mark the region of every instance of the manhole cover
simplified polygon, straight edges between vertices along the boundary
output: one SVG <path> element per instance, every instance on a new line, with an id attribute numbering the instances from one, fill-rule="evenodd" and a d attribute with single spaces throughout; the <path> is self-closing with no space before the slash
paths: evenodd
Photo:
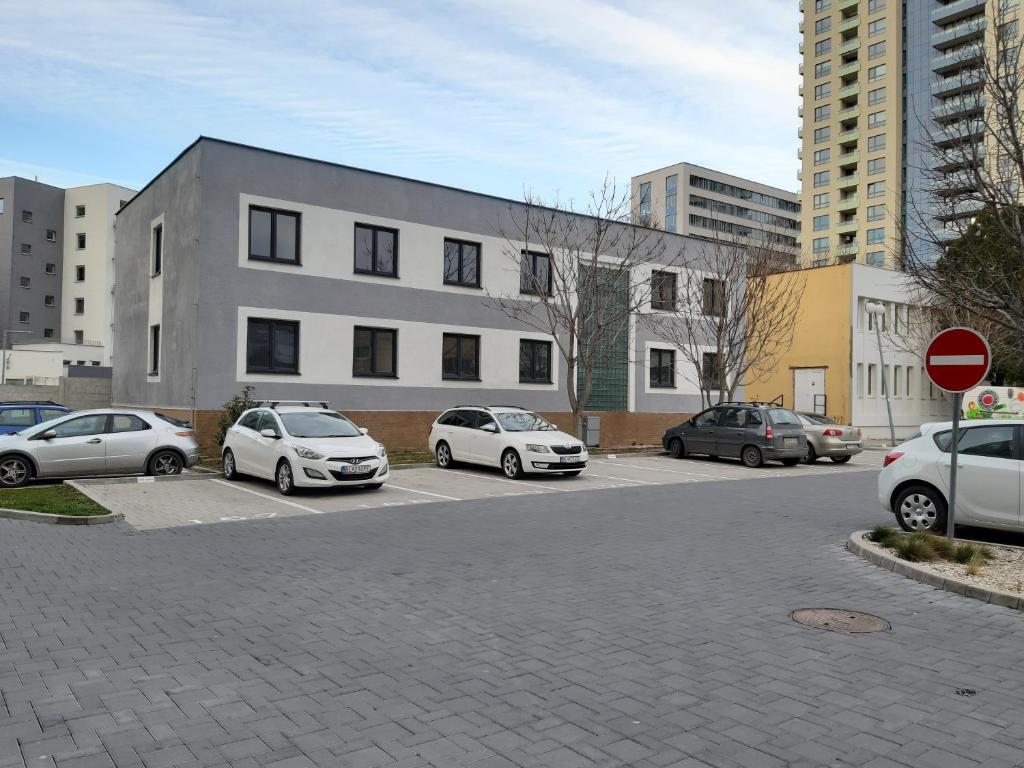
<path id="1" fill-rule="evenodd" d="M 835 632 L 848 633 L 866 633 L 884 631 L 890 629 L 890 624 L 882 618 L 870 614 L 829 608 L 817 608 L 813 609 L 799 609 L 791 612 L 791 619 L 803 625 Z"/>

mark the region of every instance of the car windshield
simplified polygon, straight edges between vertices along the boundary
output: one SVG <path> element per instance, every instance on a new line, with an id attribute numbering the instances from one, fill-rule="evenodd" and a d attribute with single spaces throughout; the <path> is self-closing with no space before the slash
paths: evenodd
<path id="1" fill-rule="evenodd" d="M 363 433 L 349 420 L 337 412 L 293 412 L 280 414 L 285 429 L 292 437 L 305 438 L 357 437 Z"/>
<path id="2" fill-rule="evenodd" d="M 23 429 L 17 432 L 10 434 L 25 437 L 34 435 L 45 431 L 53 426 L 58 422 L 64 420 L 72 414 L 70 413 L 62 413 L 61 415 L 35 425 Z"/>
<path id="3" fill-rule="evenodd" d="M 555 427 L 536 413 L 525 411 L 497 413 L 495 416 L 503 429 L 509 432 L 552 431 L 557 431 Z"/>
<path id="4" fill-rule="evenodd" d="M 778 425 L 793 425 L 800 426 L 801 422 L 795 413 L 787 409 L 777 408 L 773 408 L 768 411 L 773 424 Z"/>

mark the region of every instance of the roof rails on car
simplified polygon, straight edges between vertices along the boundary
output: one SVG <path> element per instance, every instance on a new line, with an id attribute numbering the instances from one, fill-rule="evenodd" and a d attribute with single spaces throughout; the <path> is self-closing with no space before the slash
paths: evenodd
<path id="1" fill-rule="evenodd" d="M 300 405 L 306 407 L 314 407 L 318 406 L 325 409 L 329 408 L 329 401 L 279 400 L 261 400 L 255 402 L 257 407 L 268 407 L 276 410 L 279 405 Z"/>
<path id="2" fill-rule="evenodd" d="M 490 408 L 508 408 L 522 410 L 527 410 L 521 406 L 517 405 L 499 404 L 488 406 Z"/>
<path id="3" fill-rule="evenodd" d="M 458 404 L 450 408 L 479 408 L 485 410 L 489 410 L 491 406 L 487 406 L 478 404 Z"/>
<path id="4" fill-rule="evenodd" d="M 64 406 L 51 400 L 0 400 L 0 406 L 11 405 L 50 405 L 64 407 Z"/>
<path id="5" fill-rule="evenodd" d="M 777 397 L 775 400 L 769 401 L 724 401 L 714 404 L 717 405 L 759 406 L 781 406 L 782 404 Z"/>

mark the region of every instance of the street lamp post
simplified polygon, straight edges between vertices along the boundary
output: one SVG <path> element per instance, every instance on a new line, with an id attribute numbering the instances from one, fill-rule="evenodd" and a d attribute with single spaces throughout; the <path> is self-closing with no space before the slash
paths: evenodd
<path id="1" fill-rule="evenodd" d="M 0 384 L 6 384 L 6 368 L 8 352 L 8 335 L 18 333 L 30 333 L 30 331 L 24 330 L 19 330 L 7 329 L 2 331 L 2 358 L 0 358 Z"/>
<path id="2" fill-rule="evenodd" d="M 865 307 L 868 314 L 874 317 L 874 323 L 879 353 L 881 372 L 881 386 L 886 402 L 891 440 L 891 445 L 896 446 L 896 441 L 890 394 L 881 333 L 882 320 L 886 312 L 884 305 L 876 302 L 868 302 Z"/>

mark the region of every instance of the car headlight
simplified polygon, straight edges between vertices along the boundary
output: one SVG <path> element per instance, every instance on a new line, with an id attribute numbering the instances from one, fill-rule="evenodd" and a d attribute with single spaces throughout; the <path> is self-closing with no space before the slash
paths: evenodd
<path id="1" fill-rule="evenodd" d="M 295 451 L 300 458 L 311 460 L 318 460 L 323 458 L 323 456 L 317 452 L 313 450 L 303 446 L 292 444 L 288 444 L 288 446 Z"/>
<path id="2" fill-rule="evenodd" d="M 386 458 L 387 454 L 386 447 L 382 444 L 378 444 L 377 456 L 381 458 Z"/>
<path id="3" fill-rule="evenodd" d="M 541 453 L 549 453 L 551 452 L 549 447 L 545 445 L 533 444 L 528 444 L 525 446 L 528 452 Z"/>

